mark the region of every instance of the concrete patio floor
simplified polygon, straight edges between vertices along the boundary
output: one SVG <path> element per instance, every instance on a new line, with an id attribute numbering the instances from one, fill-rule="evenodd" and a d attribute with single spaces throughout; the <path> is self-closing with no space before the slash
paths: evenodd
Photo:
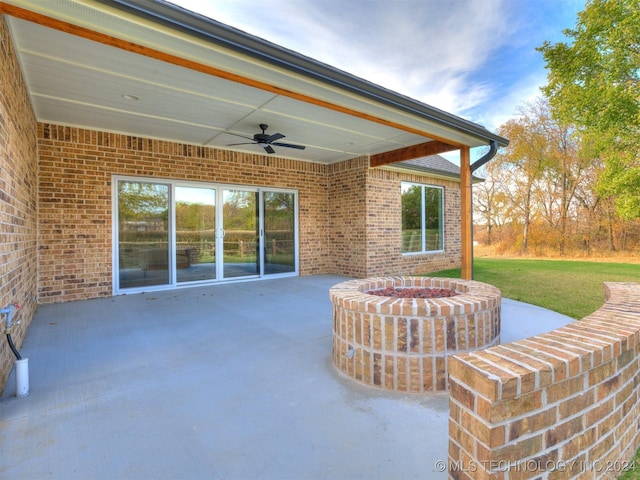
<path id="1" fill-rule="evenodd" d="M 448 396 L 391 394 L 363 387 L 341 377 L 331 364 L 331 309 L 328 288 L 348 278 L 326 275 L 228 284 L 39 306 L 20 353 L 29 360 L 30 396 L 17 398 L 13 371 L 0 400 L 0 478 L 46 479 L 444 479 L 448 445 Z M 502 343 L 548 331 L 570 322 L 570 318 L 517 302 L 503 300 Z"/>

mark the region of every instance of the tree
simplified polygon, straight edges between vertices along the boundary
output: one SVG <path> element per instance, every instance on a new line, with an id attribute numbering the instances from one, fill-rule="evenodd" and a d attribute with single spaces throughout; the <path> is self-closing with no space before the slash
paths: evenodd
<path id="1" fill-rule="evenodd" d="M 166 224 L 168 220 L 168 187 L 165 185 L 159 185 L 141 182 L 120 182 L 118 188 L 118 199 L 119 217 L 121 221 L 161 221 Z"/>
<path id="2" fill-rule="evenodd" d="M 576 125 L 582 136 L 584 157 L 597 157 L 603 160 L 605 167 L 598 181 L 599 192 L 604 195 L 615 198 L 619 214 L 628 218 L 640 218 L 640 0 L 589 0 L 584 11 L 579 13 L 576 28 L 564 30 L 565 35 L 571 39 L 572 43 L 561 42 L 556 44 L 545 42 L 539 49 L 543 54 L 549 72 L 547 85 L 543 90 L 563 123 Z"/>
<path id="3" fill-rule="evenodd" d="M 491 245 L 493 241 L 494 228 L 500 229 L 503 225 L 506 219 L 507 197 L 504 192 L 505 186 L 501 181 L 500 176 L 498 171 L 499 163 L 495 162 L 490 162 L 475 174 L 482 176 L 484 181 L 475 184 L 473 188 L 474 203 L 474 210 L 478 215 L 480 222 L 486 229 L 486 244 Z"/>
<path id="4" fill-rule="evenodd" d="M 402 231 L 411 231 L 420 230 L 421 226 L 422 204 L 421 196 L 422 190 L 420 185 L 412 185 L 402 191 Z"/>
<path id="5" fill-rule="evenodd" d="M 546 196 L 545 210 L 549 225 L 558 232 L 557 241 L 559 254 L 564 255 L 568 238 L 569 216 L 575 213 L 574 202 L 577 191 L 585 179 L 585 171 L 592 162 L 590 158 L 583 158 L 579 151 L 579 137 L 573 128 L 557 121 L 553 116 L 553 111 L 547 100 L 539 99 L 537 103 L 530 105 L 529 110 L 535 114 L 537 119 L 537 126 L 544 135 L 547 144 L 546 149 L 548 158 L 543 176 L 543 189 L 542 194 Z"/>
<path id="6" fill-rule="evenodd" d="M 511 199 L 511 204 L 520 211 L 519 217 L 523 222 L 522 245 L 522 253 L 527 253 L 532 216 L 533 197 L 536 183 L 541 177 L 549 162 L 548 144 L 545 132 L 541 125 L 539 104 L 529 104 L 520 109 L 519 117 L 509 120 L 499 128 L 499 134 L 510 139 L 509 145 L 493 160 L 501 164 L 503 175 L 510 187 L 507 191 Z"/>

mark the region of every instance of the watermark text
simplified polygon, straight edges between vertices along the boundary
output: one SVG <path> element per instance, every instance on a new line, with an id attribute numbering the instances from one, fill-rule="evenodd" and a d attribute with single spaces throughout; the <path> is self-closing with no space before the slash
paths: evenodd
<path id="1" fill-rule="evenodd" d="M 613 461 L 597 460 L 590 462 L 579 460 L 572 461 L 542 460 L 528 460 L 516 462 L 511 462 L 504 460 L 476 461 L 474 460 L 466 462 L 458 461 L 445 461 L 439 460 L 434 463 L 433 470 L 440 472 L 448 471 L 469 472 L 481 471 L 494 472 L 499 471 L 512 472 L 516 471 L 523 472 L 534 472 L 551 471 L 572 472 L 576 473 L 590 471 L 598 473 L 620 473 L 635 467 L 634 461 Z"/>

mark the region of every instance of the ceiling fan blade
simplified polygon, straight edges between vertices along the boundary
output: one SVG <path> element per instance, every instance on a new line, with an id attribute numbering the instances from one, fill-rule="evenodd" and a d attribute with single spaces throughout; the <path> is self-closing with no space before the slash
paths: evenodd
<path id="1" fill-rule="evenodd" d="M 244 145 L 248 145 L 255 144 L 255 142 L 245 142 L 241 143 L 228 144 L 225 146 L 233 146 Z"/>
<path id="2" fill-rule="evenodd" d="M 224 133 L 235 136 L 243 138 L 250 140 L 254 140 L 253 137 L 249 137 L 244 135 L 237 134 L 230 132 L 224 132 Z"/>
<path id="3" fill-rule="evenodd" d="M 276 134 L 271 135 L 266 139 L 266 143 L 271 143 L 282 138 L 286 138 L 284 137 L 286 136 L 280 133 L 276 133 Z"/>
<path id="4" fill-rule="evenodd" d="M 293 148 L 302 150 L 306 148 L 305 146 L 292 144 L 288 144 L 276 142 L 275 142 L 271 144 L 274 145 L 283 147 L 292 148 Z"/>
<path id="5" fill-rule="evenodd" d="M 275 153 L 275 150 L 269 145 L 264 145 L 264 147 L 265 151 L 269 154 L 271 154 Z"/>

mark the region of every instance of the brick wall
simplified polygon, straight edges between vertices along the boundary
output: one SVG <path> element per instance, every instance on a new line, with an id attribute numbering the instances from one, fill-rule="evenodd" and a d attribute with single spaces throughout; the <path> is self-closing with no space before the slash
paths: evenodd
<path id="1" fill-rule="evenodd" d="M 367 212 L 366 195 L 365 189 L 368 171 L 368 158 L 358 158 L 329 166 L 329 217 L 328 230 L 330 246 L 329 250 L 332 262 L 332 273 L 356 277 L 366 276 L 367 272 L 366 252 L 367 246 L 367 233 L 365 229 Z"/>
<path id="2" fill-rule="evenodd" d="M 640 443 L 640 400 L 637 387 L 640 381 L 640 283 L 605 283 L 606 304 L 590 316 L 552 332 L 527 339 L 451 358 L 449 363 L 450 385 L 449 477 L 455 479 L 519 479 L 534 478 L 567 479 L 571 478 L 614 479 L 626 467 Z"/>
<path id="3" fill-rule="evenodd" d="M 4 17 L 0 16 L 0 230 L 0 309 L 18 301 L 22 308 L 14 313 L 13 319 L 21 323 L 11 332 L 15 344 L 20 347 L 34 311 L 37 276 L 36 218 L 37 212 L 37 171 L 36 122 L 20 71 Z M 0 390 L 2 390 L 15 359 L 4 338 L 4 318 L 0 318 L 0 338 Z"/>
<path id="4" fill-rule="evenodd" d="M 410 275 L 423 274 L 445 269 L 461 267 L 461 248 L 460 183 L 383 169 L 370 169 L 368 173 L 366 189 L 366 203 L 367 207 L 366 224 L 367 239 L 366 252 L 366 276 L 393 275 Z M 414 182 L 444 187 L 444 227 L 445 247 L 443 252 L 402 256 L 401 247 L 402 220 L 401 211 L 401 181 Z"/>
<path id="5" fill-rule="evenodd" d="M 326 165 L 207 148 L 49 124 L 38 124 L 40 163 L 40 190 L 39 240 L 41 277 L 39 287 L 39 301 L 45 303 L 74 300 L 112 295 L 111 263 L 112 259 L 111 183 L 113 174 L 147 177 L 299 189 L 300 274 L 304 275 L 327 273 L 330 269 L 327 247 L 328 223 Z"/>
<path id="6" fill-rule="evenodd" d="M 360 277 L 376 274 L 403 273 L 424 273 L 460 265 L 460 217 L 459 184 L 369 168 L 367 158 L 358 158 L 331 165 L 324 165 L 261 155 L 254 155 L 50 124 L 38 124 L 40 182 L 39 244 L 40 262 L 39 302 L 46 303 L 83 299 L 110 295 L 112 290 L 111 265 L 112 260 L 111 183 L 113 174 L 297 189 L 299 193 L 300 275 L 331 273 Z M 445 216 L 446 248 L 444 253 L 402 257 L 400 249 L 401 230 L 400 183 L 404 179 L 445 186 Z"/>

